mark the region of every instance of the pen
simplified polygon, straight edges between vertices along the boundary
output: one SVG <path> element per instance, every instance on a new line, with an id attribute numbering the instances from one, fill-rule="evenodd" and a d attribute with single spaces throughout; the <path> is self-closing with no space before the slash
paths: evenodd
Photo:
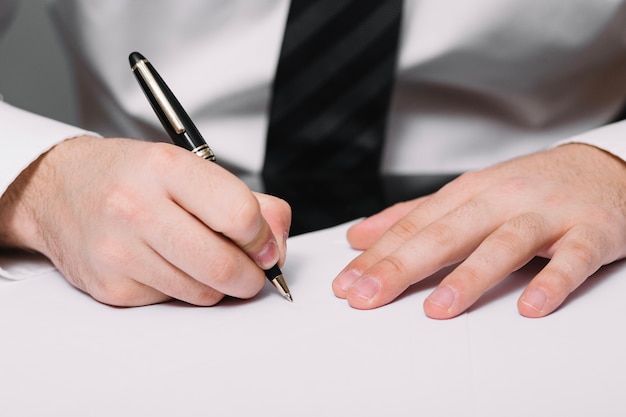
<path id="1" fill-rule="evenodd" d="M 172 140 L 174 144 L 186 149 L 209 161 L 216 161 L 214 154 L 184 109 L 166 84 L 148 60 L 138 52 L 132 52 L 129 56 L 130 66 L 144 93 L 164 128 Z M 278 265 L 275 265 L 271 268 L 264 271 L 267 278 L 277 289 L 282 296 L 292 302 L 293 300 L 283 275 Z"/>

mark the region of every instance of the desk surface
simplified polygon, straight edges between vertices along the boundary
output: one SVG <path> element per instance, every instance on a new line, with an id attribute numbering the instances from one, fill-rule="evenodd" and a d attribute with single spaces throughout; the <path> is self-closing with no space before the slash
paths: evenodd
<path id="1" fill-rule="evenodd" d="M 487 294 L 467 313 L 446 322 L 425 318 L 420 306 L 439 276 L 419 284 L 393 304 L 371 311 L 355 311 L 333 296 L 329 285 L 336 272 L 356 254 L 345 244 L 346 225 L 292 238 L 285 270 L 296 302 L 288 303 L 268 285 L 253 301 L 227 300 L 216 307 L 201 308 L 175 303 L 127 309 L 104 306 L 72 288 L 55 270 L 25 281 L 0 285 L 0 414 L 10 416 L 140 416 L 203 415 L 230 416 L 498 416 L 625 416 L 626 410 L 623 393 L 626 382 L 626 338 L 622 330 L 626 313 L 626 270 L 623 264 L 610 265 L 585 283 L 561 309 L 547 318 L 534 320 L 520 317 L 514 303 L 527 280 L 543 265 L 541 261 L 533 262 Z"/>

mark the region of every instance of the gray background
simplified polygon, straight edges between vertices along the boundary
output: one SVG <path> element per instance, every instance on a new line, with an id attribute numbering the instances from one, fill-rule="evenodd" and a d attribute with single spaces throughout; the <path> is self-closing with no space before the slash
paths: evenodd
<path id="1" fill-rule="evenodd" d="M 76 111 L 70 73 L 64 56 L 64 52 L 43 0 L 20 0 L 18 9 L 9 28 L 0 39 L 0 92 L 6 102 L 33 112 L 72 124 L 76 124 Z"/>

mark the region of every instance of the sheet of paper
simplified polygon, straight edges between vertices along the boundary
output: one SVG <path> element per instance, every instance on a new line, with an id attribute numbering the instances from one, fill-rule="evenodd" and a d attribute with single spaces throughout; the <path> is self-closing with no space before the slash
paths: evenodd
<path id="1" fill-rule="evenodd" d="M 530 415 L 563 416 L 626 416 L 624 390 L 626 386 L 626 336 L 624 329 L 626 322 L 626 266 L 623 262 L 607 266 L 581 286 L 556 313 L 541 319 L 525 319 L 516 312 L 516 302 L 524 286 L 545 262 L 535 262 L 527 268 L 515 274 L 491 296 L 489 302 L 480 304 L 469 313 L 469 328 L 472 363 L 473 396 L 476 406 L 484 416 L 526 417 Z"/>
<path id="2" fill-rule="evenodd" d="M 300 416 L 505 416 L 547 415 L 554 416 L 625 415 L 626 406 L 619 396 L 626 383 L 626 343 L 621 330 L 626 314 L 626 305 L 619 300 L 626 291 L 625 269 L 620 265 L 609 266 L 582 288 L 565 307 L 546 319 L 532 320 L 519 317 L 514 302 L 525 284 L 542 263 L 536 261 L 485 296 L 470 312 L 450 321 L 437 321 L 426 318 L 420 306 L 438 278 L 427 280 L 392 304 L 373 311 L 356 311 L 334 297 L 330 288 L 333 277 L 356 253 L 346 245 L 346 225 L 290 239 L 288 262 L 283 269 L 296 302 L 289 304 L 269 285 L 252 301 L 231 300 L 207 309 L 176 303 L 127 309 L 104 306 L 75 290 L 54 272 L 32 279 L 0 285 L 0 400 L 2 415 L 19 416 L 46 415 L 135 416 L 139 415 Z"/>
<path id="3" fill-rule="evenodd" d="M 289 246 L 289 260 L 283 270 L 295 299 L 294 303 L 286 302 L 269 283 L 259 296 L 250 301 L 229 301 L 212 308 L 197 308 L 177 302 L 128 310 L 101 305 L 70 287 L 57 273 L 0 286 L 0 331 L 2 335 L 0 363 L 0 405 L 7 416 L 47 415 L 134 416 L 142 415 L 291 416 L 361 415 L 365 416 L 440 415 L 451 407 L 464 412 L 470 405 L 467 318 L 444 322 L 429 321 L 422 315 L 418 293 L 382 309 L 367 312 L 353 310 L 332 294 L 330 283 L 337 272 L 355 255 L 345 241 L 345 226 L 293 238 Z M 454 393 L 454 402 L 450 403 L 449 393 Z"/>

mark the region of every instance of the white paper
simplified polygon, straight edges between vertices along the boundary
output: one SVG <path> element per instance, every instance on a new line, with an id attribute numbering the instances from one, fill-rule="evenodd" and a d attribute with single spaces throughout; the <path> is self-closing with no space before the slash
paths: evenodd
<path id="1" fill-rule="evenodd" d="M 468 313 L 444 322 L 425 318 L 421 304 L 437 280 L 429 279 L 392 304 L 372 311 L 357 311 L 333 296 L 330 285 L 336 273 L 357 254 L 346 245 L 346 225 L 289 239 L 288 261 L 283 270 L 294 297 L 294 303 L 286 302 L 269 283 L 254 300 L 228 300 L 215 307 L 201 308 L 178 303 L 126 309 L 102 305 L 71 287 L 55 272 L 28 280 L 0 285 L 0 414 L 10 416 L 168 416 L 175 415 L 258 416 L 553 416 L 626 415 L 626 406 L 618 395 L 626 386 L 626 343 L 621 333 L 626 307 L 618 300 L 626 290 L 623 267 L 617 264 L 602 271 L 567 305 L 549 318 L 534 320 L 519 317 L 514 301 L 540 261 L 516 274 L 492 292 Z"/>

